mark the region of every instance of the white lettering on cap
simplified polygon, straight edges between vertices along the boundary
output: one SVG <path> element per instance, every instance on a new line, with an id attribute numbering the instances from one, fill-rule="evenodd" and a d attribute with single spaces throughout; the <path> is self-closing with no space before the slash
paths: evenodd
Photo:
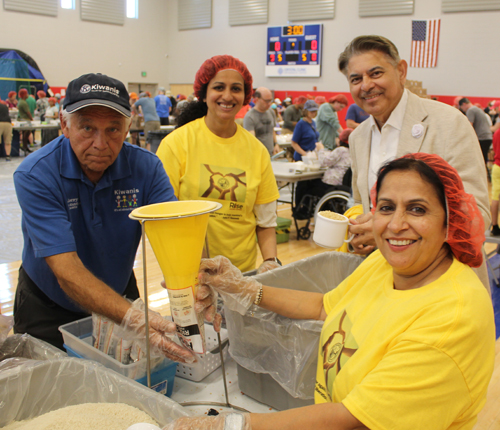
<path id="1" fill-rule="evenodd" d="M 118 96 L 120 92 L 116 87 L 102 86 L 104 85 L 95 84 L 93 85 L 85 84 L 81 87 L 80 91 L 81 93 L 98 92 L 105 92 Z"/>

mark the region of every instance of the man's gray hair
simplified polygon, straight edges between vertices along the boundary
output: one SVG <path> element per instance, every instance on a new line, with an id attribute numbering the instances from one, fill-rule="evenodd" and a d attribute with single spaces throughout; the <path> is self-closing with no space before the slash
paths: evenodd
<path id="1" fill-rule="evenodd" d="M 62 118 L 65 122 L 68 128 L 69 127 L 70 127 L 71 122 L 71 118 L 75 117 L 74 116 L 79 114 L 79 110 L 71 113 L 66 111 L 68 110 L 64 109 L 60 112 Z M 133 118 L 128 118 L 122 115 L 125 119 L 125 125 L 127 129 L 130 124 L 132 119 Z"/>
<path id="2" fill-rule="evenodd" d="M 366 35 L 362 36 L 359 36 L 352 40 L 338 58 L 338 68 L 346 77 L 348 73 L 347 69 L 349 61 L 352 57 L 358 55 L 371 51 L 377 51 L 383 53 L 391 64 L 395 67 L 400 63 L 400 57 L 397 48 L 391 41 L 384 37 L 376 35 Z"/>

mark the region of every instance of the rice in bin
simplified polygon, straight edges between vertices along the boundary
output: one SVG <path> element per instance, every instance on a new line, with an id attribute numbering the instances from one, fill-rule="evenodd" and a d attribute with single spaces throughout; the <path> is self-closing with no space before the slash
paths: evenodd
<path id="1" fill-rule="evenodd" d="M 147 414 L 137 408 L 121 403 L 87 403 L 79 405 L 69 406 L 44 414 L 32 419 L 18 422 L 13 422 L 1 430 L 94 430 L 98 429 L 115 430 L 125 430 L 133 424 L 138 423 L 148 423 L 156 425 L 159 424 Z"/>

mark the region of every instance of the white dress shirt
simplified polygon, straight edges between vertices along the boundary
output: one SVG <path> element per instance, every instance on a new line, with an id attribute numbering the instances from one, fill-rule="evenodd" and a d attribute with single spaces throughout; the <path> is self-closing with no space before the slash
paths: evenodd
<path id="1" fill-rule="evenodd" d="M 374 118 L 370 115 L 368 120 L 371 124 L 371 145 L 368 180 L 370 191 L 376 182 L 378 171 L 382 165 L 391 160 L 396 158 L 399 139 L 404 117 L 408 98 L 407 89 L 405 89 L 401 98 L 398 104 L 391 114 L 391 115 L 380 131 Z"/>

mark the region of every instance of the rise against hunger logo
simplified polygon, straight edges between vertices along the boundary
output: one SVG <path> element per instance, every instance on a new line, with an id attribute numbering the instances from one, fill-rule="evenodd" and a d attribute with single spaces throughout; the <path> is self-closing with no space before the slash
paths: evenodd
<path id="1" fill-rule="evenodd" d="M 199 194 L 201 197 L 219 200 L 228 200 L 236 203 L 230 205 L 230 208 L 242 209 L 243 205 L 237 203 L 244 203 L 246 198 L 247 183 L 246 182 L 246 172 L 240 169 L 216 166 L 212 166 L 207 164 L 200 165 L 200 183 Z"/>
<path id="2" fill-rule="evenodd" d="M 334 318 L 323 331 L 324 335 L 332 334 L 326 339 L 322 337 L 321 342 L 322 342 L 321 353 L 323 360 L 323 369 L 325 376 L 325 382 L 326 388 L 317 383 L 316 390 L 325 400 L 332 401 L 329 393 L 333 393 L 333 383 L 336 377 L 342 368 L 353 354 L 357 351 L 358 345 L 351 332 L 352 328 L 352 324 L 345 310 L 335 318 Z"/>

